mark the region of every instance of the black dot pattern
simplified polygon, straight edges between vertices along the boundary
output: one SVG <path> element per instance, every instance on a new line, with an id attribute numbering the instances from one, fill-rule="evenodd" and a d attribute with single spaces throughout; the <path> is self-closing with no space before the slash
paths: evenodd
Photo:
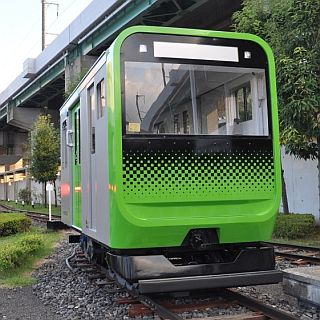
<path id="1" fill-rule="evenodd" d="M 187 200 L 204 200 L 213 199 L 219 195 L 242 195 L 255 193 L 257 194 L 266 193 L 270 194 L 274 192 L 274 166 L 273 157 L 270 151 L 224 153 L 202 152 L 197 153 L 188 151 L 136 152 L 126 152 L 123 156 L 123 186 L 124 195 L 126 200 L 142 201 Z"/>

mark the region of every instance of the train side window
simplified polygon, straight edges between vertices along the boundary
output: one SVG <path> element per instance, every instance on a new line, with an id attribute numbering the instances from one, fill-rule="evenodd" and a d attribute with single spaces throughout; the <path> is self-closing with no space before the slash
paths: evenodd
<path id="1" fill-rule="evenodd" d="M 78 161 L 80 165 L 81 162 L 81 122 L 80 113 L 80 109 L 79 107 L 78 114 L 78 134 L 79 148 Z"/>
<path id="2" fill-rule="evenodd" d="M 75 114 L 75 153 L 75 164 L 80 164 L 81 162 L 81 142 L 80 140 L 81 136 L 80 132 L 81 128 L 80 119 L 80 110 L 79 108 Z"/>
<path id="3" fill-rule="evenodd" d="M 106 102 L 106 98 L 105 94 L 106 92 L 105 87 L 105 83 L 104 79 L 100 81 L 97 86 L 97 115 L 98 119 L 104 116 L 105 112 Z"/>
<path id="4" fill-rule="evenodd" d="M 95 107 L 95 103 L 94 86 L 92 85 L 88 90 L 88 113 L 89 117 L 88 121 L 89 125 L 89 137 L 91 154 L 94 154 L 95 152 L 95 130 L 94 121 Z"/>
<path id="5" fill-rule="evenodd" d="M 77 165 L 78 163 L 78 126 L 77 115 L 78 111 L 77 110 L 74 114 L 74 146 L 74 164 Z"/>
<path id="6" fill-rule="evenodd" d="M 62 164 L 63 168 L 66 168 L 67 166 L 67 132 L 67 120 L 64 120 L 62 124 L 62 156 L 61 154 L 62 160 Z"/>

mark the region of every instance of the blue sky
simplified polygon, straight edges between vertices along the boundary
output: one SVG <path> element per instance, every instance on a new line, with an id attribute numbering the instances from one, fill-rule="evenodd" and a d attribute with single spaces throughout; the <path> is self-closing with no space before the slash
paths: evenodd
<path id="1" fill-rule="evenodd" d="M 1 0 L 0 21 L 0 38 L 1 42 L 0 59 L 0 92 L 2 92 L 22 71 L 24 61 L 28 58 L 35 58 L 41 51 L 41 0 L 13 0 L 7 1 Z M 57 19 L 57 9 L 55 5 L 48 5 L 46 10 L 47 32 L 57 34 L 67 27 L 92 0 L 47 0 L 46 2 L 59 4 L 59 15 Z M 47 34 L 45 42 L 50 43 L 56 37 Z"/>

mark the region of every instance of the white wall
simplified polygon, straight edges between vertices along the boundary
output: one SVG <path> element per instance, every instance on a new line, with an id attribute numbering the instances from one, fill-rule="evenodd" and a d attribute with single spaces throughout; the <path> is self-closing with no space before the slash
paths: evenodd
<path id="1" fill-rule="evenodd" d="M 289 211 L 295 213 L 312 213 L 318 221 L 320 220 L 319 203 L 318 174 L 317 163 L 318 165 L 318 160 L 302 160 L 286 154 L 282 148 L 282 161 L 286 185 L 289 207 Z"/>

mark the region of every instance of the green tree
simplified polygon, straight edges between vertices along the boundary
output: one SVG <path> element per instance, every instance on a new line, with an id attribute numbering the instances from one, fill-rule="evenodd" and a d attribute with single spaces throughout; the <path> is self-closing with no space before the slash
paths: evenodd
<path id="1" fill-rule="evenodd" d="M 302 159 L 318 159 L 319 179 L 319 189 L 320 187 L 320 68 L 320 0 L 268 0 L 245 0 L 241 11 L 234 14 L 234 26 L 236 31 L 257 34 L 266 40 L 272 48 L 275 55 L 277 75 L 277 83 L 279 103 L 280 137 L 280 143 L 285 146 L 286 152 Z"/>
<path id="2" fill-rule="evenodd" d="M 20 200 L 25 202 L 26 204 L 30 204 L 31 202 L 31 191 L 26 188 L 24 189 L 20 189 L 19 194 L 18 192 L 18 196 Z"/>
<path id="3" fill-rule="evenodd" d="M 51 115 L 40 115 L 34 124 L 29 134 L 28 148 L 29 152 L 29 171 L 36 181 L 43 183 L 46 188 L 47 182 L 53 182 L 55 187 L 55 182 L 57 175 L 60 162 L 60 156 L 59 133 L 58 129 L 56 129 L 51 121 Z M 47 204 L 46 191 L 45 193 L 45 207 Z M 57 205 L 57 197 L 55 197 L 56 201 L 56 207 Z M 55 196 L 56 194 L 56 187 L 55 189 Z"/>

